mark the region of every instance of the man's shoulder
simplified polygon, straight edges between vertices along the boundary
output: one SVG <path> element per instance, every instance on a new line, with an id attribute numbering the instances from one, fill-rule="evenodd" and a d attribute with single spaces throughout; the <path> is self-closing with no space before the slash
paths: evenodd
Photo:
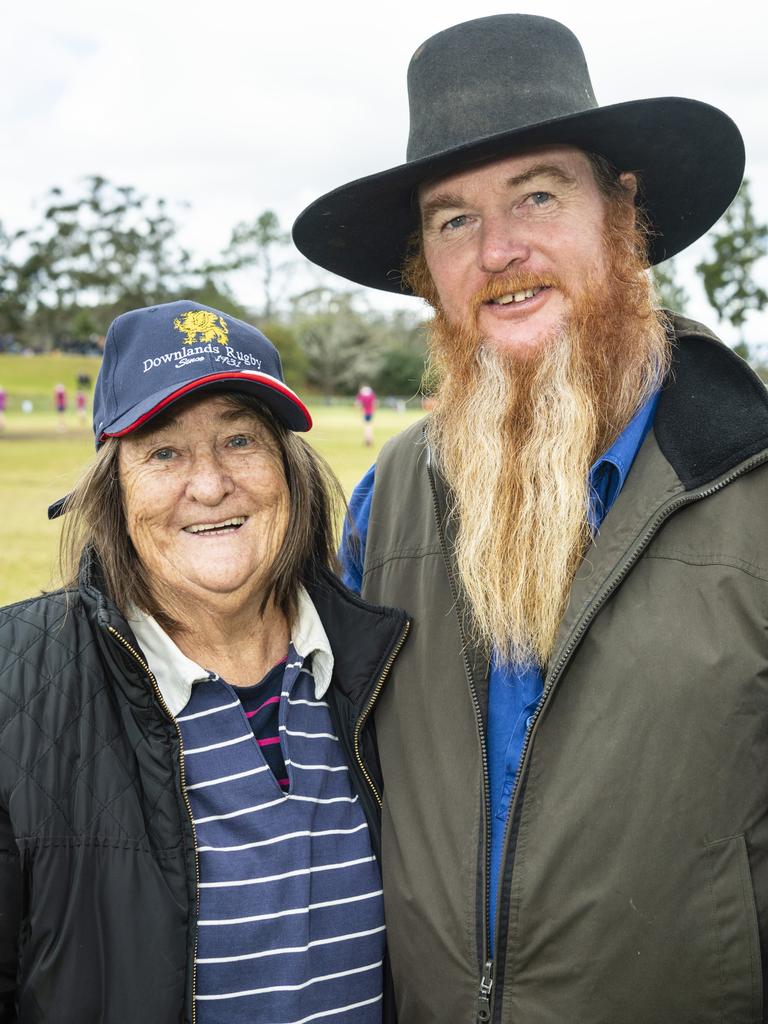
<path id="1" fill-rule="evenodd" d="M 701 337 L 722 343 L 718 336 L 706 325 L 677 313 L 669 311 L 665 311 L 669 318 L 673 328 L 676 339 L 696 337 Z"/>
<path id="2" fill-rule="evenodd" d="M 417 455 L 426 449 L 425 427 L 428 420 L 428 416 L 421 418 L 387 441 L 379 454 L 376 464 L 376 471 L 377 481 L 381 473 L 381 468 L 389 459 L 401 459 L 409 455 Z"/>

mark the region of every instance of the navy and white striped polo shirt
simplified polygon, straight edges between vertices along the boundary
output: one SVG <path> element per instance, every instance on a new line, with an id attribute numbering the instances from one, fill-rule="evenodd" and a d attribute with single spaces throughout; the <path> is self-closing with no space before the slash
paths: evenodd
<path id="1" fill-rule="evenodd" d="M 255 1021 L 284 1024 L 325 1020 L 354 1024 L 379 1024 L 381 1013 L 384 925 L 380 878 L 363 812 L 352 787 L 342 748 L 334 733 L 325 694 L 330 677 L 328 644 L 309 598 L 305 594 L 285 669 L 279 708 L 279 730 L 290 786 L 285 793 L 268 767 L 233 688 L 216 676 L 204 672 L 182 655 L 154 622 L 133 615 L 131 623 L 176 718 L 182 733 L 188 793 L 195 821 L 200 875 L 196 997 L 199 1024 L 236 1024 Z M 314 660 L 322 679 L 312 677 L 306 636 L 314 635 Z M 181 709 L 177 703 L 188 691 L 189 699 Z"/>

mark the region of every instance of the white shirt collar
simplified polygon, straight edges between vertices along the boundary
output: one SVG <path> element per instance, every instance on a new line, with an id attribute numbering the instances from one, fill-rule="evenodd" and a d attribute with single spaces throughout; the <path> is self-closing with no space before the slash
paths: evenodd
<path id="1" fill-rule="evenodd" d="M 164 700 L 175 718 L 189 701 L 193 683 L 209 677 L 209 671 L 185 656 L 175 643 L 152 616 L 134 608 L 130 610 L 127 620 L 142 650 Z M 324 697 L 330 685 L 334 661 L 329 642 L 317 611 L 304 587 L 300 587 L 296 620 L 293 627 L 291 641 L 296 652 L 304 662 L 312 655 L 312 669 L 314 677 L 316 700 Z"/>

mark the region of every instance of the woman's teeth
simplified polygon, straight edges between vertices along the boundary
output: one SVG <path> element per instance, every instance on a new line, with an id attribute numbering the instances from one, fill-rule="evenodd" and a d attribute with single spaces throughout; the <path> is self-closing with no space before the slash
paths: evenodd
<path id="1" fill-rule="evenodd" d="M 207 532 L 234 527 L 238 527 L 244 524 L 246 517 L 235 517 L 220 523 L 214 524 L 196 524 L 185 528 L 186 532 L 195 533 Z"/>

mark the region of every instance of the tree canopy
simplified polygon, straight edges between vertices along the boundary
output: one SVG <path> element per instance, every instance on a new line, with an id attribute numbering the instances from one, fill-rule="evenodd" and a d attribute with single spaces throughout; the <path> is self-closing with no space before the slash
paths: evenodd
<path id="1" fill-rule="evenodd" d="M 728 321 L 737 329 L 742 329 L 750 312 L 764 309 L 768 304 L 768 293 L 754 278 L 755 265 L 768 253 L 768 225 L 759 223 L 755 217 L 748 182 L 745 178 L 736 197 L 717 226 L 710 233 L 711 256 L 701 261 L 696 268 L 701 277 L 708 300 L 720 319 Z"/>

